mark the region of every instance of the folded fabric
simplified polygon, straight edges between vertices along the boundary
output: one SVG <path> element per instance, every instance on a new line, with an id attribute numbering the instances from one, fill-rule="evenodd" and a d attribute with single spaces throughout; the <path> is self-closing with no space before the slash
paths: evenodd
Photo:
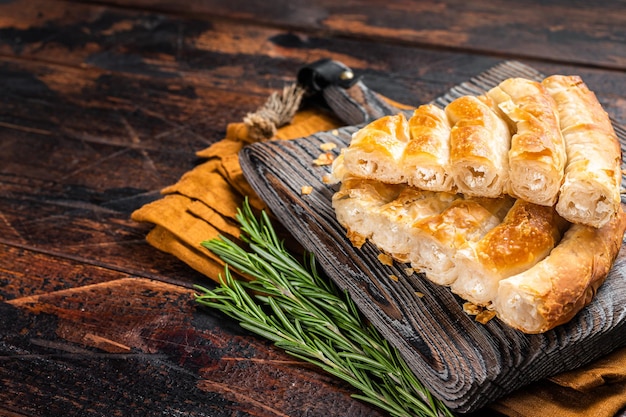
<path id="1" fill-rule="evenodd" d="M 224 269 L 224 263 L 214 254 L 201 246 L 202 241 L 218 237 L 220 233 L 215 224 L 193 214 L 188 208 L 194 201 L 186 196 L 179 194 L 170 194 L 161 199 L 143 206 L 132 214 L 132 219 L 136 221 L 153 223 L 156 227 L 147 235 L 147 241 L 152 245 L 161 250 L 172 254 L 193 268 L 217 282 Z M 215 216 L 211 216 L 214 221 Z"/>
<path id="2" fill-rule="evenodd" d="M 178 182 L 163 189 L 163 198 L 148 204 L 131 214 L 134 221 L 152 223 L 155 227 L 147 234 L 147 241 L 157 249 L 171 254 L 217 283 L 225 265 L 218 257 L 201 246 L 201 242 L 223 235 L 235 240 L 240 238 L 235 216 L 245 197 L 249 198 L 252 208 L 259 210 L 267 210 L 265 203 L 254 192 L 246 180 L 239 164 L 238 153 L 247 144 L 255 141 L 246 123 L 232 123 L 227 126 L 225 138 L 204 149 L 197 152 L 197 156 L 205 161 L 183 175 Z M 511 417 L 578 416 L 612 417 L 626 406 L 626 347 L 583 368 L 561 374 L 525 387 L 489 405 L 485 413 L 491 410 Z M 316 107 L 299 110 L 293 117 L 290 123 L 276 129 L 273 140 L 285 140 L 302 137 L 321 131 L 331 130 L 342 126 L 341 121 L 326 109 Z M 399 108 L 409 108 L 400 104 L 389 101 Z"/>
<path id="3" fill-rule="evenodd" d="M 548 379 L 537 382 L 517 391 L 489 406 L 493 410 L 512 417 L 531 417 L 548 416 L 571 417 L 587 416 L 600 417 L 611 417 L 615 416 L 626 407 L 626 348 L 622 348 L 584 367 L 571 371 L 562 373 Z"/>
<path id="4" fill-rule="evenodd" d="M 235 241 L 239 240 L 239 229 L 236 220 L 237 211 L 246 197 L 254 209 L 268 211 L 267 205 L 256 194 L 246 180 L 239 164 L 238 153 L 244 146 L 252 141 L 248 135 L 249 129 L 245 123 L 232 123 L 227 126 L 225 138 L 198 152 L 197 156 L 205 161 L 186 173 L 174 184 L 168 186 L 161 190 L 162 198 L 145 205 L 132 213 L 131 217 L 134 221 L 151 223 L 155 226 L 148 234 L 146 238 L 149 244 L 162 251 L 171 254 L 217 283 L 224 271 L 224 262 L 211 252 L 201 246 L 202 241 L 217 238 L 221 235 Z M 305 136 L 323 130 L 330 130 L 340 126 L 341 122 L 328 111 L 317 109 L 304 109 L 293 116 L 291 123 L 277 129 L 273 139 L 291 139 Z"/>

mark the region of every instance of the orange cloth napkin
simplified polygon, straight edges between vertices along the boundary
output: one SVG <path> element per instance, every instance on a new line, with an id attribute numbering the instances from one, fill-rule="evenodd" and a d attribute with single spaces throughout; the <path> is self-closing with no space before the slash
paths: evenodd
<path id="1" fill-rule="evenodd" d="M 492 404 L 488 407 L 508 416 L 515 417 L 537 417 L 541 416 L 576 417 L 586 416 L 593 417 L 613 417 L 626 407 L 626 348 L 622 348 L 582 368 L 560 374 L 527 386 Z"/>
<path id="2" fill-rule="evenodd" d="M 246 195 L 254 209 L 267 209 L 264 203 L 253 191 L 244 178 L 238 159 L 238 152 L 251 140 L 245 123 L 232 123 L 227 126 L 226 138 L 197 153 L 205 162 L 183 175 L 178 182 L 162 190 L 163 198 L 148 204 L 135 211 L 131 216 L 135 221 L 153 223 L 154 227 L 147 236 L 147 241 L 155 247 L 173 255 L 216 282 L 225 265 L 220 259 L 200 245 L 202 241 L 218 237 L 220 233 L 236 241 L 239 236 L 235 215 Z M 523 388 L 489 405 L 487 409 L 513 417 L 543 417 L 548 416 L 571 417 L 579 416 L 612 417 L 626 405 L 626 347 L 583 368 L 540 381 Z M 341 122 L 329 112 L 317 108 L 300 110 L 294 117 L 291 123 L 279 128 L 274 138 L 284 140 L 302 137 L 321 131 L 329 130 L 342 126 Z M 399 108 L 406 107 L 393 102 Z"/>
<path id="3" fill-rule="evenodd" d="M 155 225 L 146 238 L 151 245 L 180 259 L 191 267 L 217 282 L 224 269 L 224 263 L 214 254 L 201 246 L 201 242 L 223 235 L 236 242 L 240 234 L 236 220 L 237 210 L 242 204 L 246 195 L 253 209 L 268 211 L 264 203 L 254 192 L 244 177 L 238 159 L 238 153 L 250 140 L 247 126 L 243 123 L 232 123 L 227 126 L 226 137 L 207 148 L 197 152 L 197 156 L 206 161 L 183 175 L 178 182 L 163 189 L 162 193 L 164 197 L 148 204 L 133 212 L 131 218 L 138 222 L 147 222 Z M 340 126 L 341 122 L 330 113 L 316 109 L 308 109 L 297 112 L 291 123 L 277 130 L 275 139 L 290 139 L 306 136 L 319 131 L 330 130 Z"/>

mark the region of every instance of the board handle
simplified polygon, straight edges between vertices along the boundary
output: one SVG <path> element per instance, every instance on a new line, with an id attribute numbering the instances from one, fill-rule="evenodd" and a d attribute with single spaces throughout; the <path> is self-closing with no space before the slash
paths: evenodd
<path id="1" fill-rule="evenodd" d="M 329 59 L 322 59 L 307 65 L 298 71 L 298 83 L 305 88 L 309 96 L 321 96 L 325 103 L 335 114 L 339 119 L 347 125 L 359 125 L 373 121 L 386 115 L 398 114 L 402 110 L 394 106 L 377 93 L 369 88 L 362 82 L 361 77 L 356 76 L 351 69 L 341 62 Z"/>

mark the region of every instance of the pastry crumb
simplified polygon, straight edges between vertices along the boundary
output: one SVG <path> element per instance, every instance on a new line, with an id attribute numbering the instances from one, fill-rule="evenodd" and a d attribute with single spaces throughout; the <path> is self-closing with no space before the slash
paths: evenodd
<path id="1" fill-rule="evenodd" d="M 321 150 L 327 152 L 332 150 L 336 148 L 337 146 L 338 145 L 332 142 L 326 142 L 324 143 L 323 143 L 319 146 Z"/>
<path id="2" fill-rule="evenodd" d="M 415 291 L 415 295 L 419 298 L 421 298 L 425 296 L 425 294 L 421 292 L 417 291 Z"/>
<path id="3" fill-rule="evenodd" d="M 415 272 L 414 268 L 412 268 L 408 267 L 404 269 L 405 274 L 408 276 L 410 276 L 414 274 Z"/>
<path id="4" fill-rule="evenodd" d="M 396 275 L 392 274 L 388 276 L 390 277 L 389 278 L 393 281 L 398 282 L 399 280 L 399 279 Z"/>
<path id="5" fill-rule="evenodd" d="M 485 324 L 495 317 L 496 313 L 494 310 L 488 310 L 486 309 L 484 310 L 478 314 L 476 316 L 475 320 L 481 324 Z"/>
<path id="6" fill-rule="evenodd" d="M 494 310 L 490 310 L 482 306 L 480 306 L 470 302 L 465 302 L 463 305 L 463 309 L 466 314 L 475 316 L 475 321 L 476 321 L 482 324 L 485 324 L 495 317 L 496 313 Z"/>
<path id="7" fill-rule="evenodd" d="M 388 266 L 392 266 L 393 264 L 393 258 L 386 254 L 382 253 L 377 256 L 378 260 L 384 265 Z"/>
<path id="8" fill-rule="evenodd" d="M 366 242 L 366 238 L 362 235 L 357 233 L 350 230 L 348 230 L 346 234 L 347 237 L 355 248 L 360 249 L 365 242 Z"/>
<path id="9" fill-rule="evenodd" d="M 301 187 L 301 195 L 309 195 L 313 191 L 313 187 L 309 185 L 305 185 Z"/>
<path id="10" fill-rule="evenodd" d="M 323 166 L 332 164 L 334 160 L 334 155 L 328 152 L 324 153 L 320 154 L 317 159 L 314 160 L 313 163 L 318 166 Z"/>
<path id="11" fill-rule="evenodd" d="M 471 315 L 477 315 L 482 311 L 481 307 L 473 303 L 469 302 L 465 302 L 463 305 L 463 310 L 466 314 Z"/>

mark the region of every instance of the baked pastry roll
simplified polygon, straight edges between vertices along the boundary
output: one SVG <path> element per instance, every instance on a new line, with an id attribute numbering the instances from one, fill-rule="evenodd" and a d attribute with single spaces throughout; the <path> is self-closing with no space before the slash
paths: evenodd
<path id="1" fill-rule="evenodd" d="M 450 285 L 456 280 L 457 274 L 456 265 L 453 259 L 458 248 L 470 242 L 477 242 L 493 228 L 500 224 L 513 204 L 513 199 L 507 196 L 495 199 L 480 198 L 466 199 L 457 194 L 425 191 L 406 185 L 385 184 L 374 180 L 360 179 L 353 177 L 343 181 L 338 192 L 334 194 L 332 203 L 338 221 L 347 231 L 347 236 L 356 247 L 360 247 L 367 240 L 397 261 L 410 263 L 411 267 L 424 272 L 431 281 L 441 285 Z"/>
<path id="2" fill-rule="evenodd" d="M 439 193 L 422 190 L 403 184 L 386 184 L 378 181 L 353 177 L 344 179 L 338 191 L 333 195 L 332 204 L 338 221 L 347 231 L 347 236 L 355 247 L 360 247 L 368 240 L 400 262 L 410 262 L 410 254 L 413 250 L 414 243 L 411 234 L 411 228 L 413 223 L 441 212 L 453 201 L 459 197 L 455 194 L 447 193 Z"/>
<path id="3" fill-rule="evenodd" d="M 562 133 L 565 141 L 567 154 L 567 163 L 565 167 L 565 177 L 556 207 L 559 214 L 571 222 L 601 227 L 607 223 L 620 209 L 621 159 L 621 149 L 607 113 L 602 108 L 595 95 L 578 76 L 569 76 L 555 75 L 544 79 L 542 83 L 557 103 Z"/>
<path id="4" fill-rule="evenodd" d="M 408 184 L 426 190 L 452 192 L 452 177 L 448 174 L 450 154 L 449 148 L 450 124 L 444 110 L 432 104 L 427 104 L 418 107 L 408 121 L 410 136 L 410 140 L 407 144 L 400 162 L 400 168 L 404 171 Z"/>
<path id="5" fill-rule="evenodd" d="M 343 150 L 340 163 L 334 164 L 331 178 L 336 179 L 344 175 L 356 176 L 394 184 L 405 183 L 428 191 L 452 191 L 452 179 L 448 173 L 450 124 L 443 109 L 428 103 L 417 108 L 408 120 L 403 114 L 383 117 L 370 123 L 354 133 L 349 147 Z"/>
<path id="6" fill-rule="evenodd" d="M 447 285 L 462 298 L 492 310 L 506 323 L 527 333 L 543 332 L 570 320 L 591 298 L 608 273 L 620 248 L 626 225 L 626 215 L 620 210 L 609 223 L 601 228 L 569 223 L 558 215 L 554 207 L 538 205 L 506 196 L 497 199 L 465 198 L 458 194 L 425 191 L 403 184 L 386 184 L 378 181 L 351 177 L 345 179 L 333 197 L 332 204 L 338 220 L 355 246 L 360 247 L 368 240 L 383 252 L 425 274 L 428 279 L 440 285 Z"/>
<path id="7" fill-rule="evenodd" d="M 517 199 L 503 221 L 491 230 L 477 242 L 469 241 L 456 252 L 454 260 L 458 267 L 458 277 L 451 287 L 452 292 L 477 305 L 489 306 L 497 294 L 500 280 L 524 271 L 546 257 L 561 239 L 561 234 L 567 224 L 556 212 L 552 206 L 540 206 L 521 199 Z"/>
<path id="8" fill-rule="evenodd" d="M 477 242 L 481 239 L 491 230 L 500 224 L 513 203 L 513 199 L 506 196 L 496 199 L 479 198 L 471 199 L 460 198 L 454 201 L 442 212 L 414 223 L 412 227 L 412 250 L 409 256 L 412 268 L 424 272 L 429 280 L 437 284 L 446 286 L 453 285 L 457 279 L 459 273 L 455 256 L 458 249 L 470 243 Z"/>
<path id="9" fill-rule="evenodd" d="M 615 259 L 618 255 L 626 225 L 626 216 L 621 209 L 601 228 L 577 224 L 572 225 L 559 243 L 546 258 L 528 270 L 501 281 L 494 304 L 495 310 L 500 319 L 509 325 L 526 333 L 541 333 L 567 322 L 589 303 L 608 274 Z"/>
<path id="10" fill-rule="evenodd" d="M 555 204 L 563 181 L 566 158 L 565 143 L 560 129 L 558 111 L 555 101 L 541 83 L 521 78 L 509 78 L 490 90 L 487 94 L 495 103 L 503 115 L 515 123 L 515 132 L 512 136 L 508 157 L 509 165 L 509 184 L 508 191 L 510 195 L 540 205 L 551 206 Z"/>
<path id="11" fill-rule="evenodd" d="M 456 99 L 446 106 L 445 111 L 452 125 L 450 136 L 450 173 L 459 192 L 467 196 L 490 197 L 499 197 L 504 193 L 508 178 L 508 153 L 510 145 L 510 133 L 507 124 L 484 102 L 473 96 L 464 96 Z"/>
<path id="12" fill-rule="evenodd" d="M 409 128 L 408 121 L 402 112 L 396 115 L 385 116 L 370 123 L 353 134 L 350 146 L 343 151 L 343 169 L 353 176 L 370 179 L 375 179 L 379 181 L 396 184 L 407 182 L 404 173 L 399 166 L 399 162 L 409 141 Z"/>

